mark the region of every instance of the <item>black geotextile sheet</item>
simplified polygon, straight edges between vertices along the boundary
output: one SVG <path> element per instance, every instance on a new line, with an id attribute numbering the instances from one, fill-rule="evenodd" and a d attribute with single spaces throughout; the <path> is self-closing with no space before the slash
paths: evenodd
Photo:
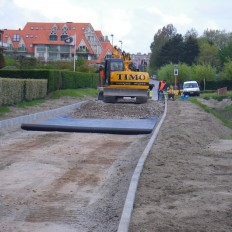
<path id="1" fill-rule="evenodd" d="M 25 130 L 40 131 L 49 131 L 72 132 L 79 132 L 98 133 L 121 134 L 147 134 L 151 133 L 157 122 L 157 117 L 146 118 L 138 119 L 102 119 L 96 118 L 98 119 L 90 118 L 72 118 L 66 115 L 61 115 L 50 119 L 36 124 L 34 123 L 22 123 L 21 128 Z"/>

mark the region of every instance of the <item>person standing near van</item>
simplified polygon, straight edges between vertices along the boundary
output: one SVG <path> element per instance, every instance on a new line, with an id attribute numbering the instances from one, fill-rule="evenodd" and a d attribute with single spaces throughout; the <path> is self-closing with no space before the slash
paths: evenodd
<path id="1" fill-rule="evenodd" d="M 160 100 L 160 94 L 163 93 L 163 92 L 166 88 L 167 82 L 166 84 L 166 80 L 162 80 L 159 82 L 158 91 L 158 100 Z"/>

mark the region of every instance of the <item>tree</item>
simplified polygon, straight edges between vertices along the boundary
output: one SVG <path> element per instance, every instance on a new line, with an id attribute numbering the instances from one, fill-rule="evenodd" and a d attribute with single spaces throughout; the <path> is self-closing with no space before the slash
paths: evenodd
<path id="1" fill-rule="evenodd" d="M 35 59 L 37 58 L 31 57 L 20 56 L 18 60 L 19 60 L 19 63 L 20 69 L 33 69 L 37 67 L 37 61 L 39 60 Z"/>
<path id="2" fill-rule="evenodd" d="M 228 60 L 225 64 L 223 70 L 221 74 L 222 79 L 228 80 L 232 80 L 232 60 Z"/>
<path id="3" fill-rule="evenodd" d="M 166 44 L 162 47 L 158 56 L 157 66 L 160 67 L 166 64 L 172 63 L 177 64 L 183 60 L 183 55 L 184 47 L 183 38 L 181 34 L 176 34 L 170 39 L 166 42 Z"/>
<path id="4" fill-rule="evenodd" d="M 165 27 L 157 33 L 154 37 L 154 41 L 151 45 L 152 52 L 150 60 L 150 67 L 152 70 L 152 67 L 159 68 L 166 64 L 173 63 L 178 64 L 179 62 L 183 62 L 191 65 L 195 62 L 196 58 L 199 53 L 199 46 L 197 42 L 197 33 L 195 29 L 190 29 L 186 34 L 184 39 L 181 34 L 177 34 L 175 29 L 172 24 L 168 24 L 167 28 Z"/>
<path id="5" fill-rule="evenodd" d="M 216 73 L 216 69 L 213 67 L 209 65 L 195 65 L 193 66 L 192 67 L 192 71 L 193 79 L 199 82 L 202 82 L 203 80 L 204 86 L 204 91 L 205 89 L 205 84 L 206 80 L 215 80 Z"/>
<path id="6" fill-rule="evenodd" d="M 195 62 L 198 55 L 200 51 L 198 43 L 196 38 L 191 35 L 189 36 L 185 36 L 184 48 L 183 53 L 183 62 L 189 65 L 191 65 Z"/>
<path id="7" fill-rule="evenodd" d="M 204 37 L 208 40 L 208 42 L 214 45 L 220 50 L 224 48 L 231 40 L 231 33 L 226 33 L 226 31 L 224 30 L 208 30 L 208 29 L 204 31 L 203 36 Z"/>
<path id="8" fill-rule="evenodd" d="M 219 65 L 218 50 L 216 46 L 212 44 L 209 43 L 206 38 L 202 37 L 198 39 L 199 48 L 200 50 L 199 54 L 197 58 L 197 64 L 204 65 L 209 65 L 213 67 L 218 67 Z"/>
<path id="9" fill-rule="evenodd" d="M 188 30 L 185 35 L 184 38 L 186 41 L 186 37 L 187 38 L 191 37 L 197 39 L 198 35 L 198 31 L 197 33 L 196 29 L 192 28 L 193 29 Z"/>
<path id="10" fill-rule="evenodd" d="M 154 40 L 151 44 L 150 48 L 151 48 L 150 68 L 151 70 L 155 70 L 158 67 L 157 64 L 159 58 L 158 58 L 160 51 L 167 41 L 173 37 L 176 33 L 176 28 L 174 28 L 172 24 L 168 24 L 167 26 L 160 29 L 158 31 L 154 36 Z"/>
<path id="11" fill-rule="evenodd" d="M 164 80 L 164 79 L 170 84 L 175 84 L 175 82 L 174 69 L 177 68 L 178 70 L 177 82 L 179 83 L 179 84 L 184 82 L 186 80 L 190 80 L 192 76 L 192 72 L 191 67 L 186 64 L 183 64 L 179 63 L 176 68 L 173 64 L 168 64 L 161 67 L 158 71 L 158 76 L 161 81 L 161 79 Z"/>
<path id="12" fill-rule="evenodd" d="M 224 64 L 224 63 L 231 59 L 232 59 L 232 41 L 230 42 L 229 43 L 229 44 L 223 48 L 223 49 L 219 51 L 219 56 L 221 63 L 222 67 Z"/>

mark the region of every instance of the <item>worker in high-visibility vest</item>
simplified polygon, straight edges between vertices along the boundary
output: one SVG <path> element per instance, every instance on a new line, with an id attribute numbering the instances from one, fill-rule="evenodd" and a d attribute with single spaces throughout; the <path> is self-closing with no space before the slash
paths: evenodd
<path id="1" fill-rule="evenodd" d="M 99 80 L 100 84 L 99 82 L 100 87 L 103 87 L 104 77 L 105 77 L 104 73 L 104 69 L 101 65 L 100 67 L 99 70 L 99 74 L 100 82 Z"/>
<path id="2" fill-rule="evenodd" d="M 149 98 L 152 98 L 152 89 L 153 89 L 155 85 L 153 84 L 149 84 L 148 95 L 149 93 Z"/>
<path id="3" fill-rule="evenodd" d="M 167 82 L 166 84 L 166 80 L 162 80 L 159 82 L 158 91 L 158 100 L 160 100 L 160 94 L 162 93 L 163 95 L 163 92 L 166 88 Z"/>

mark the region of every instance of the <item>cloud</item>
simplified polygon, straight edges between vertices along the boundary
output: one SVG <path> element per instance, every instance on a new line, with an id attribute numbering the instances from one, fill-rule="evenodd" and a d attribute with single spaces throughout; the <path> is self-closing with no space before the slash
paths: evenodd
<path id="1" fill-rule="evenodd" d="M 139 0 L 117 0 L 117 3 L 113 0 L 77 0 L 65 0 L 61 1 L 53 0 L 41 0 L 37 1 L 25 0 L 0 0 L 0 28 L 16 29 L 24 27 L 25 23 L 34 21 L 41 22 L 80 22 L 91 23 L 95 30 L 101 30 L 104 36 L 114 34 L 114 42 L 120 44 L 119 40 L 123 40 L 123 47 L 131 53 L 140 52 L 150 52 L 150 46 L 157 31 L 168 24 L 172 24 L 177 29 L 177 33 L 184 34 L 192 28 L 202 33 L 207 28 L 211 29 L 230 30 L 232 29 L 229 19 L 231 14 L 231 10 L 232 2 L 225 0 L 217 0 L 213 1 L 209 0 L 196 0 L 192 1 L 180 0 L 176 0 L 173 2 L 169 0 L 163 0 L 158 2 L 153 0 L 146 0 L 144 3 Z"/>
<path id="2" fill-rule="evenodd" d="M 3 7 L 6 1 L 7 0 L 0 0 L 0 7 Z"/>
<path id="3" fill-rule="evenodd" d="M 171 14 L 163 13 L 160 9 L 156 8 L 148 8 L 147 11 L 157 17 L 158 16 L 159 16 L 161 21 L 166 25 L 169 24 L 173 24 L 175 26 L 185 26 L 185 27 L 192 24 L 193 20 L 185 14 L 184 13 L 174 12 Z"/>

